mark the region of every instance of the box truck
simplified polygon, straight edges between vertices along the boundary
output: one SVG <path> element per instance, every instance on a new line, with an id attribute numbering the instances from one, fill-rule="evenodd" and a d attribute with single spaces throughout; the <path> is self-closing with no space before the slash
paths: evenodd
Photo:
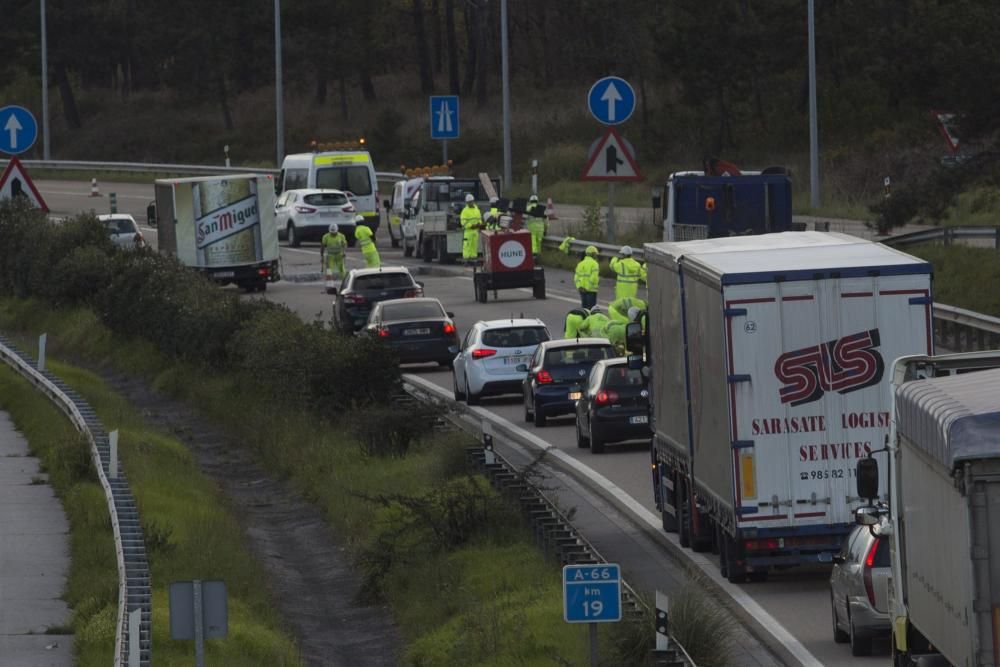
<path id="1" fill-rule="evenodd" d="M 892 431 L 884 459 L 882 451 L 857 463 L 858 496 L 877 497 L 880 459 L 888 469 L 889 508 L 870 506 L 857 511 L 857 521 L 890 542 L 889 608 L 894 664 L 901 667 L 913 664 L 948 664 L 960 667 L 994 667 L 1000 663 L 1000 368 L 1000 351 L 898 359 L 893 374 L 894 398 Z"/>
<path id="2" fill-rule="evenodd" d="M 220 284 L 234 284 L 248 291 L 265 291 L 268 282 L 278 280 L 279 246 L 274 214 L 274 181 L 271 175 L 241 174 L 177 179 L 160 179 L 155 181 L 155 214 L 158 231 L 158 251 L 178 258 L 181 263 L 199 271 Z"/>
<path id="3" fill-rule="evenodd" d="M 897 356 L 932 353 L 931 265 L 888 247 L 845 235 L 816 232 L 787 232 L 778 234 L 646 244 L 649 307 L 645 338 L 651 390 L 653 491 L 664 529 L 678 532 L 681 544 L 699 551 L 717 549 L 723 574 L 733 581 L 764 578 L 770 569 L 815 563 L 838 551 L 862 501 L 854 493 L 855 461 L 881 446 L 889 428 L 890 395 L 887 368 Z"/>

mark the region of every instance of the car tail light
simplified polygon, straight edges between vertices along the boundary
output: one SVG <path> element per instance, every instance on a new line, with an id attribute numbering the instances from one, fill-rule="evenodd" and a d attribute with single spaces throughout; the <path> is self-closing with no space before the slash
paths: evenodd
<path id="1" fill-rule="evenodd" d="M 744 542 L 744 546 L 747 551 L 771 551 L 779 549 L 781 546 L 778 539 L 775 539 L 764 539 L 748 540 Z"/>
<path id="2" fill-rule="evenodd" d="M 450 322 L 444 324 L 443 329 L 443 334 L 455 334 L 456 330 L 455 326 Z"/>
<path id="3" fill-rule="evenodd" d="M 135 245 L 140 247 L 144 245 L 144 239 L 141 233 L 136 233 L 133 240 L 135 244 Z"/>
<path id="4" fill-rule="evenodd" d="M 353 204 L 349 203 L 341 207 L 341 211 L 347 213 L 352 213 L 356 210 Z"/>
<path id="5" fill-rule="evenodd" d="M 537 382 L 541 384 L 548 384 L 553 382 L 553 379 L 549 371 L 543 369 L 539 371 L 536 377 Z"/>
<path id="6" fill-rule="evenodd" d="M 615 403 L 619 400 L 619 395 L 614 390 L 600 390 L 595 397 L 595 402 L 599 405 L 607 405 Z"/>
<path id="7" fill-rule="evenodd" d="M 874 609 L 876 605 L 875 600 L 875 596 L 872 578 L 872 570 L 874 563 L 877 550 L 880 542 L 880 538 L 875 538 L 865 558 L 863 576 L 866 593 L 869 601 Z"/>
<path id="8" fill-rule="evenodd" d="M 423 296 L 423 289 L 419 287 L 412 289 L 408 290 L 403 294 L 403 298 L 418 298 Z"/>
<path id="9" fill-rule="evenodd" d="M 364 296 L 359 294 L 350 293 L 344 295 L 344 300 L 349 303 L 356 304 L 363 304 L 367 301 Z"/>
<path id="10" fill-rule="evenodd" d="M 266 267 L 260 267 L 257 272 L 259 276 L 265 277 L 269 275 L 269 269 Z"/>
<path id="11" fill-rule="evenodd" d="M 497 354 L 497 350 L 493 349 L 483 348 L 473 350 L 472 355 L 473 359 L 480 359 L 489 357 L 493 356 Z"/>
<path id="12" fill-rule="evenodd" d="M 296 212 L 302 214 L 311 214 L 316 212 L 317 210 L 316 208 L 305 206 L 296 206 L 295 209 Z"/>
<path id="13" fill-rule="evenodd" d="M 390 336 L 390 332 L 388 328 L 384 327 L 379 327 L 378 329 L 378 333 L 379 337 L 385 338 Z"/>

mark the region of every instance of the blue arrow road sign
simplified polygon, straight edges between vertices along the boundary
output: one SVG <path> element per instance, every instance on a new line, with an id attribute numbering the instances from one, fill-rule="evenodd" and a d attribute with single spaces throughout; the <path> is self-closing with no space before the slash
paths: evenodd
<path id="1" fill-rule="evenodd" d="M 23 107 L 12 105 L 0 108 L 0 152 L 15 155 L 25 152 L 33 145 L 37 137 L 37 124 L 33 115 Z"/>
<path id="2" fill-rule="evenodd" d="M 456 94 L 448 96 L 430 96 L 430 135 L 432 139 L 455 139 L 459 137 L 459 98 Z"/>
<path id="3" fill-rule="evenodd" d="M 564 621 L 571 623 L 614 622 L 622 619 L 621 596 L 621 577 L 619 564 L 593 564 L 591 565 L 566 565 L 563 569 L 564 607 Z"/>
<path id="4" fill-rule="evenodd" d="M 600 122 L 607 125 L 615 125 L 625 122 L 631 116 L 635 109 L 636 101 L 635 92 L 628 82 L 619 77 L 609 76 L 599 80 L 592 86 L 588 95 L 588 104 L 591 114 Z"/>

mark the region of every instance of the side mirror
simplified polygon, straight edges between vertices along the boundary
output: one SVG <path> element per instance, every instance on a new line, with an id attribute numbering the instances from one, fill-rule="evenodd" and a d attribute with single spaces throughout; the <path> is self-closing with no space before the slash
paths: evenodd
<path id="1" fill-rule="evenodd" d="M 146 211 L 147 217 L 147 222 L 148 226 L 153 227 L 157 227 L 157 215 L 156 206 L 155 202 L 148 204 Z"/>
<path id="2" fill-rule="evenodd" d="M 856 467 L 857 493 L 859 497 L 868 499 L 872 502 L 878 498 L 879 484 L 879 474 L 877 461 L 874 458 L 868 457 L 859 460 Z"/>
<path id="3" fill-rule="evenodd" d="M 855 522 L 860 525 L 867 526 L 874 526 L 880 523 L 881 512 L 878 508 L 872 507 L 861 507 L 856 510 L 855 515 Z"/>
<path id="4" fill-rule="evenodd" d="M 627 368 L 631 370 L 641 370 L 643 367 L 643 358 L 641 354 L 629 354 L 627 357 Z"/>
<path id="5" fill-rule="evenodd" d="M 528 368 L 526 364 L 520 364 L 518 365 L 517 365 L 515 370 L 518 372 L 527 372 Z"/>
<path id="6" fill-rule="evenodd" d="M 644 344 L 642 328 L 641 324 L 637 322 L 633 322 L 626 325 L 626 349 L 630 352 L 640 355 L 644 352 Z"/>

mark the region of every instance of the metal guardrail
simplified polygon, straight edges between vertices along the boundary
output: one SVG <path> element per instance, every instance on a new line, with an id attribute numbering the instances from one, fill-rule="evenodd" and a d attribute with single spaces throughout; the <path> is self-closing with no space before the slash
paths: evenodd
<path id="1" fill-rule="evenodd" d="M 894 247 L 902 247 L 919 244 L 940 242 L 946 245 L 952 245 L 956 240 L 973 239 L 984 239 L 992 241 L 994 249 L 1000 249 L 1000 226 L 993 227 L 987 226 L 969 226 L 965 227 L 938 227 L 894 236 L 881 240 L 883 244 Z"/>
<path id="2" fill-rule="evenodd" d="M 92 409 L 83 398 L 61 380 L 47 371 L 39 371 L 30 356 L 20 351 L 4 337 L 0 335 L 0 359 L 30 382 L 59 408 L 88 440 L 95 469 L 106 499 L 114 537 L 119 584 L 115 642 L 114 667 L 121 667 L 130 663 L 131 644 L 129 634 L 128 612 L 140 610 L 139 639 L 139 664 L 143 667 L 150 667 L 152 651 L 152 600 L 149 570 L 143 535 L 135 502 L 120 464 L 115 477 L 110 477 L 110 450 L 109 437 Z"/>

